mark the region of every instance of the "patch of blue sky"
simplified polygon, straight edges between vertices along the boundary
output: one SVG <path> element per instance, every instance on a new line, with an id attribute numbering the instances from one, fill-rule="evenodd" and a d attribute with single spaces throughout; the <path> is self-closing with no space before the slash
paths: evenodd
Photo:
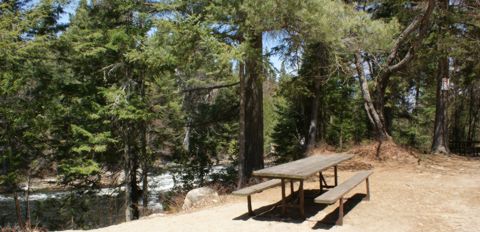
<path id="1" fill-rule="evenodd" d="M 64 13 L 60 15 L 60 17 L 59 22 L 63 24 L 68 24 L 70 21 L 72 16 L 74 15 L 79 3 L 78 1 L 70 1 L 68 5 L 65 8 L 65 9 Z"/>
<path id="2" fill-rule="evenodd" d="M 71 18 L 75 13 L 76 8 L 78 7 L 79 1 L 77 0 L 71 0 L 70 2 L 69 0 L 64 10 L 64 12 L 60 15 L 59 22 L 59 23 L 63 24 L 67 24 L 70 22 Z M 25 7 L 29 8 L 33 7 L 36 5 L 41 1 L 39 0 L 33 0 Z"/>
<path id="3" fill-rule="evenodd" d="M 263 52 L 268 58 L 271 66 L 277 75 L 281 70 L 282 66 L 284 67 L 286 72 L 292 75 L 297 75 L 298 71 L 298 64 L 295 62 L 289 62 L 288 58 L 288 54 L 283 54 L 279 48 L 286 45 L 285 44 L 286 35 L 280 32 L 271 32 L 267 33 L 264 33 L 263 38 Z"/>

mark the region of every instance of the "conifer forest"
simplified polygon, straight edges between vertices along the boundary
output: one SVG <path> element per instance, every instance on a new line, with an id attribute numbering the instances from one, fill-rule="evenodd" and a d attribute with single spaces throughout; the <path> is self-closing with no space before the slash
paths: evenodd
<path id="1" fill-rule="evenodd" d="M 252 172 L 271 165 L 300 159 L 321 148 L 340 153 L 367 144 L 374 144 L 382 153 L 381 146 L 409 150 L 422 157 L 445 155 L 480 156 L 480 1 L 474 0 L 0 0 L 0 228 L 17 226 L 23 230 L 34 227 L 52 230 L 73 229 L 90 229 L 138 219 L 148 214 L 174 207 L 177 195 L 198 187 L 215 185 L 228 192 L 252 183 Z M 41 193 L 57 197 L 37 200 Z M 168 183 L 161 182 L 168 173 Z M 388 154 L 376 154 L 378 159 Z M 97 214 L 108 215 L 99 219 Z"/>

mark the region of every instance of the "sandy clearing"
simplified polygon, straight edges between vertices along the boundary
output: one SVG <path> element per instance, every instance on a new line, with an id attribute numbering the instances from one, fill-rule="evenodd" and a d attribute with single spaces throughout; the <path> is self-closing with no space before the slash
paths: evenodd
<path id="1" fill-rule="evenodd" d="M 306 208 L 307 220 L 301 220 L 297 218 L 297 211 L 289 208 L 287 216 L 282 217 L 278 208 L 271 207 L 280 199 L 280 188 L 274 188 L 253 196 L 253 205 L 259 215 L 252 218 L 246 217 L 246 199 L 240 197 L 224 196 L 221 204 L 188 212 L 158 216 L 153 216 L 133 222 L 125 223 L 95 230 L 103 232 L 114 231 L 118 232 L 137 231 L 193 231 L 197 232 L 208 231 L 270 231 L 274 232 L 289 231 L 385 231 L 478 231 L 480 227 L 480 160 L 473 160 L 443 158 L 415 166 L 407 166 L 376 164 L 374 169 L 375 173 L 371 178 L 371 201 L 361 201 L 366 187 L 362 184 L 352 191 L 346 204 L 346 213 L 343 226 L 333 226 L 328 223 L 335 221 L 337 213 L 335 205 L 326 206 L 315 205 L 310 202 L 314 197 L 314 190 L 306 193 L 306 203 L 311 206 Z M 318 189 L 318 181 L 312 178 L 306 184 L 306 189 Z M 343 171 L 339 171 L 341 181 L 353 175 L 353 171 Z"/>

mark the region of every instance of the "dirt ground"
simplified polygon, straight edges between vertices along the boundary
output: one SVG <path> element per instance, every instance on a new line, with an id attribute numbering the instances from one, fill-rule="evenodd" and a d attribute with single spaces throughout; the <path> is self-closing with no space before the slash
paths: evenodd
<path id="1" fill-rule="evenodd" d="M 480 231 L 480 159 L 470 159 L 454 156 L 438 156 L 421 161 L 419 164 L 377 163 L 372 163 L 363 167 L 373 168 L 374 172 L 370 179 L 371 201 L 362 201 L 365 191 L 365 185 L 361 184 L 347 195 L 345 207 L 346 212 L 343 226 L 332 226 L 338 215 L 337 204 L 331 205 L 312 204 L 313 199 L 318 192 L 318 179 L 314 178 L 306 182 L 306 220 L 299 219 L 297 209 L 289 209 L 287 215 L 282 217 L 279 208 L 272 206 L 280 200 L 280 187 L 274 188 L 252 196 L 252 200 L 257 216 L 249 218 L 246 214 L 247 208 L 245 198 L 227 195 L 223 197 L 221 203 L 203 208 L 174 214 L 160 215 L 155 215 L 133 222 L 103 228 L 95 231 L 143 231 L 193 231 L 197 232 L 206 231 L 270 231 L 275 232 L 290 231 L 390 231 Z M 362 163 L 357 160 L 340 167 L 339 176 L 340 182 L 355 173 L 352 163 Z M 332 172 L 327 172 L 328 181 L 332 181 Z"/>

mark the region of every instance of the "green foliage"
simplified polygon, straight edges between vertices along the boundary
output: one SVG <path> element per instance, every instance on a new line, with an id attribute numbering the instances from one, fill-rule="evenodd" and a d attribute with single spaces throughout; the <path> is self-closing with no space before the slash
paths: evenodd
<path id="1" fill-rule="evenodd" d="M 301 29 L 298 32 L 302 39 L 299 41 L 308 41 L 311 43 L 319 42 L 326 43 L 330 47 L 341 53 L 346 52 L 352 52 L 358 50 L 374 53 L 388 50 L 392 44 L 399 30 L 399 24 L 395 18 L 392 19 L 387 22 L 379 20 L 372 20 L 372 16 L 364 12 L 355 10 L 353 4 L 345 4 L 344 1 L 337 0 L 333 1 L 327 0 L 307 0 L 299 2 L 296 7 L 292 8 L 295 9 L 294 14 L 298 20 L 294 21 L 296 28 Z"/>
<path id="2" fill-rule="evenodd" d="M 345 149 L 354 144 L 358 143 L 364 139 L 369 138 L 369 134 L 367 126 L 368 122 L 364 109 L 362 106 L 363 100 L 358 91 L 359 87 L 353 80 L 347 77 L 336 77 L 334 76 L 329 79 L 325 86 L 327 95 L 325 95 L 326 109 L 326 117 L 330 119 L 327 124 L 326 133 L 326 140 L 328 144 L 333 145 L 341 150 Z"/>
<path id="3" fill-rule="evenodd" d="M 55 167 L 64 184 L 96 188 L 103 172 L 148 171 L 153 166 L 171 165 L 185 189 L 205 184 L 211 179 L 232 183 L 238 159 L 239 109 L 238 64 L 250 59 L 262 62 L 264 91 L 263 99 L 265 150 L 271 152 L 277 162 L 285 162 L 303 157 L 315 96 L 319 96 L 317 143 L 335 146 L 339 150 L 345 150 L 351 145 L 372 137 L 351 54 L 358 51 L 369 58 L 367 78 L 375 102 L 378 68 L 384 68 L 387 55 L 399 33 L 421 10 L 419 1 L 367 1 L 368 11 L 362 11 L 361 6 L 338 0 L 263 1 L 257 0 L 232 1 L 182 0 L 163 1 L 81 0 L 68 25 L 58 23 L 68 0 L 42 0 L 38 1 L 1 1 L 0 10 L 0 185 L 9 191 L 18 191 L 19 183 L 49 167 Z M 426 38 L 415 50 L 416 57 L 407 67 L 391 76 L 385 95 L 385 114 L 388 127 L 396 142 L 426 151 L 430 148 L 436 97 L 437 57 L 447 56 L 451 66 L 450 75 L 453 87 L 449 92 L 449 136 L 456 140 L 478 140 L 480 135 L 479 86 L 480 68 L 478 4 L 472 1 L 461 1 L 447 10 L 436 10 L 429 26 Z M 272 50 L 283 56 L 283 62 L 296 61 L 290 76 L 283 68 L 278 75 L 266 61 L 270 55 L 252 49 L 251 37 L 260 35 L 285 42 Z M 227 175 L 210 177 L 212 165 L 230 163 Z M 398 51 L 398 58 L 406 54 L 415 37 L 411 34 Z M 62 217 L 78 217 L 74 212 L 62 212 Z M 315 82 L 321 82 L 316 94 Z"/>
<path id="4" fill-rule="evenodd" d="M 7 191 L 16 191 L 19 182 L 25 179 L 26 175 L 33 174 L 43 167 L 38 166 L 41 162 L 36 161 L 48 159 L 51 152 L 54 148 L 52 141 L 52 130 L 60 125 L 55 124 L 54 115 L 58 113 L 58 109 L 55 104 L 49 104 L 57 99 L 55 82 L 60 75 L 55 68 L 55 62 L 51 60 L 54 55 L 54 42 L 55 34 L 59 28 L 56 22 L 62 10 L 61 1 L 42 1 L 35 7 L 27 7 L 29 1 L 9 1 L 1 3 L 0 8 L 0 66 L 0 127 L 2 154 L 0 159 L 3 166 L 0 176 L 3 185 L 7 187 Z"/>
<path id="5" fill-rule="evenodd" d="M 232 148 L 237 138 L 238 126 L 236 122 L 238 112 L 238 103 L 234 97 L 235 91 L 225 89 L 212 94 L 216 96 L 211 96 L 205 101 L 198 99 L 195 106 L 188 105 L 186 109 L 188 120 L 182 146 L 183 148 L 176 151 L 175 156 L 171 161 L 180 164 L 178 171 L 184 188 L 188 189 L 205 183 L 205 179 L 213 164 L 228 158 L 233 153 Z"/>
<path id="6" fill-rule="evenodd" d="M 276 98 L 275 110 L 278 119 L 273 129 L 272 136 L 273 148 L 273 154 L 276 158 L 277 162 L 282 163 L 284 162 L 301 158 L 303 153 L 306 129 L 305 126 L 307 124 L 306 119 L 304 104 L 300 104 L 309 92 L 303 79 L 290 77 L 285 74 L 280 77 L 279 92 Z"/>
<path id="7" fill-rule="evenodd" d="M 322 86 L 321 95 L 321 106 L 318 121 L 319 126 L 318 137 L 320 143 L 326 143 L 337 147 L 343 149 L 368 137 L 367 121 L 362 104 L 362 99 L 358 92 L 358 86 L 352 80 L 348 80 L 348 77 L 334 76 L 330 76 Z M 275 147 L 275 154 L 278 163 L 297 159 L 302 157 L 305 150 L 305 141 L 308 130 L 311 108 L 311 93 L 312 79 L 300 76 L 298 77 L 284 77 L 279 84 L 279 91 L 276 97 L 276 112 L 278 118 L 272 136 Z"/>
<path id="8" fill-rule="evenodd" d="M 94 187 L 95 182 L 99 181 L 100 167 L 99 163 L 95 162 L 94 160 L 81 157 L 74 159 L 70 159 L 62 162 L 58 165 L 58 169 L 59 173 L 62 178 L 62 182 L 67 183 L 78 183 L 80 180 L 82 184 L 85 183 L 90 187 Z"/>

